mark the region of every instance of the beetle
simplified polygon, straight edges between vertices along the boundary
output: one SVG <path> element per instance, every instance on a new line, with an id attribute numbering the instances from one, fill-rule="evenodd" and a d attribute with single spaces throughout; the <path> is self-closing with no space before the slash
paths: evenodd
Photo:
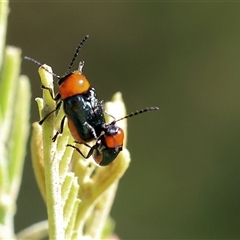
<path id="1" fill-rule="evenodd" d="M 63 132 L 64 123 L 66 118 L 68 119 L 68 126 L 73 137 L 78 143 L 86 143 L 98 138 L 101 132 L 101 127 L 105 122 L 103 102 L 98 100 L 97 95 L 95 89 L 91 87 L 90 83 L 83 73 L 84 61 L 80 61 L 79 65 L 77 70 L 71 71 L 74 62 L 81 48 L 86 41 L 90 37 L 86 35 L 76 48 L 74 55 L 70 64 L 64 75 L 60 77 L 54 73 L 50 73 L 58 79 L 59 91 L 54 97 L 52 89 L 43 85 L 42 88 L 48 90 L 51 96 L 56 102 L 56 108 L 48 113 L 45 117 L 38 122 L 41 126 L 44 122 L 50 115 L 59 110 L 62 104 L 65 114 L 61 121 L 60 128 L 53 137 L 52 140 L 56 142 L 57 136 Z M 41 67 L 43 64 L 29 57 L 24 58 L 33 62 Z M 47 69 L 44 70 L 48 71 Z"/>
<path id="2" fill-rule="evenodd" d="M 101 166 L 105 166 L 109 164 L 115 160 L 118 155 L 122 150 L 124 137 L 124 132 L 122 128 L 121 128 L 116 125 L 117 122 L 145 112 L 151 111 L 160 109 L 157 107 L 147 107 L 147 108 L 140 110 L 138 110 L 128 115 L 117 120 L 113 120 L 111 123 L 103 123 L 101 127 L 102 131 L 102 133 L 98 138 L 95 143 L 92 147 L 87 144 L 84 144 L 90 148 L 90 149 L 86 156 L 83 154 L 79 148 L 73 145 L 69 144 L 67 144 L 67 146 L 72 147 L 78 152 L 86 159 L 92 156 L 95 162 Z"/>

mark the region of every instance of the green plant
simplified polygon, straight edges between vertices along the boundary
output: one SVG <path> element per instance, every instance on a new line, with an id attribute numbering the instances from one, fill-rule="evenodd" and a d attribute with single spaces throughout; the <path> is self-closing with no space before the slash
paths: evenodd
<path id="1" fill-rule="evenodd" d="M 0 238 L 14 238 L 14 226 L 13 219 L 16 209 L 16 201 L 18 194 L 21 181 L 25 154 L 26 154 L 26 145 L 29 132 L 29 121 L 30 95 L 30 86 L 28 78 L 26 76 L 20 75 L 21 59 L 21 50 L 18 48 L 9 46 L 5 47 L 5 40 L 8 10 L 8 1 L 0 1 L 0 27 L 1 31 L 0 42 L 0 93 L 0 158 Z"/>
<path id="2" fill-rule="evenodd" d="M 73 139 L 66 126 L 62 134 L 54 144 L 51 139 L 54 133 L 59 126 L 60 120 L 64 114 L 61 108 L 56 117 L 52 114 L 41 127 L 38 123 L 33 123 L 33 129 L 31 139 L 31 149 L 34 173 L 41 193 L 46 204 L 48 215 L 48 220 L 34 224 L 16 235 L 14 231 L 14 215 L 17 207 L 16 202 L 21 181 L 29 129 L 30 100 L 31 92 L 28 77 L 20 75 L 21 57 L 21 49 L 13 47 L 5 46 L 5 38 L 7 26 L 8 6 L 8 1 L 0 1 L 0 8 L 0 93 L 0 200 L 0 239 L 40 239 L 48 235 L 50 239 L 99 239 L 112 235 L 114 227 L 114 221 L 108 216 L 113 202 L 119 181 L 129 165 L 130 161 L 129 153 L 125 147 L 114 162 L 105 167 L 100 167 L 94 164 L 92 159 L 84 159 L 72 148 L 65 146 L 69 143 L 73 143 Z M 106 111 L 118 118 L 125 115 L 125 107 L 120 93 L 116 93 L 111 101 L 105 104 Z M 48 91 L 43 91 L 43 98 L 36 99 L 38 105 L 40 118 L 56 107 Z M 39 72 L 43 85 L 53 89 L 53 82 L 52 75 L 40 67 Z M 119 122 L 125 133 L 125 145 L 126 143 L 126 120 Z M 88 150 L 82 147 L 83 152 Z"/>
<path id="3" fill-rule="evenodd" d="M 51 140 L 55 131 L 59 126 L 64 114 L 62 108 L 56 117 L 52 116 L 47 119 L 41 128 L 37 122 L 33 126 L 33 133 L 31 141 L 32 155 L 34 169 L 37 181 L 48 210 L 49 232 L 50 238 L 81 239 L 85 237 L 92 239 L 100 239 L 103 233 L 109 235 L 110 232 L 105 233 L 104 229 L 113 229 L 105 224 L 111 224 L 111 221 L 107 221 L 119 180 L 128 167 L 130 160 L 128 151 L 124 148 L 117 159 L 111 164 L 105 167 L 100 167 L 93 163 L 93 159 L 85 159 L 72 148 L 65 146 L 69 143 L 73 143 L 73 139 L 67 127 L 64 129 L 63 133 L 54 144 Z M 125 107 L 121 98 L 121 93 L 114 94 L 112 102 L 106 103 L 106 110 L 117 117 L 125 115 Z M 44 91 L 43 99 L 36 99 L 39 107 L 40 118 L 50 111 L 56 108 L 55 103 L 48 91 Z M 39 71 L 43 85 L 49 87 L 53 90 L 53 82 L 52 75 L 40 67 Z M 126 126 L 125 121 L 122 121 L 122 127 L 126 132 Z M 82 151 L 87 151 L 87 148 L 81 147 Z M 45 65 L 44 67 L 51 71 L 51 68 Z"/>

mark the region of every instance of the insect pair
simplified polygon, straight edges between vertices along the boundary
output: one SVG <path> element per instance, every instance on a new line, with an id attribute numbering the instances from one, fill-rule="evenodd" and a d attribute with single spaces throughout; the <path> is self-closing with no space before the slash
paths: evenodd
<path id="1" fill-rule="evenodd" d="M 95 89 L 90 84 L 88 80 L 83 73 L 84 62 L 80 61 L 78 69 L 75 71 L 71 71 L 74 62 L 81 48 L 89 36 L 87 34 L 77 47 L 71 62 L 68 68 L 63 76 L 59 76 L 54 73 L 50 73 L 58 79 L 59 92 L 55 97 L 51 88 L 44 86 L 41 88 L 48 90 L 53 99 L 56 101 L 56 108 L 39 121 L 40 126 L 49 116 L 60 109 L 62 104 L 65 114 L 65 115 L 61 121 L 60 128 L 51 140 L 56 141 L 58 135 L 63 132 L 64 124 L 66 117 L 68 120 L 68 127 L 76 143 L 85 145 L 90 148 L 90 149 L 86 156 L 82 153 L 80 149 L 73 145 L 68 144 L 67 146 L 73 147 L 86 159 L 92 156 L 96 163 L 102 166 L 106 166 L 112 162 L 122 150 L 124 135 L 124 131 L 116 125 L 117 122 L 136 115 L 153 110 L 158 110 L 158 107 L 150 107 L 137 111 L 119 119 L 114 119 L 111 123 L 106 123 L 104 115 L 105 113 L 103 105 L 103 101 L 99 101 Z M 24 58 L 42 67 L 43 64 L 29 57 Z M 91 147 L 88 143 L 95 140 L 95 144 Z"/>

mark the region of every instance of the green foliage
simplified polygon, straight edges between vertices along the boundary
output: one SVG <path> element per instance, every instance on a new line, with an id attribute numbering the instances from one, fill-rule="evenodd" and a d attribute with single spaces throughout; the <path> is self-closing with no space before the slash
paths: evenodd
<path id="1" fill-rule="evenodd" d="M 0 3 L 0 28 L 5 30 L 1 32 L 0 61 L 1 68 L 0 83 L 0 135 L 0 238 L 15 238 L 14 233 L 14 227 L 13 220 L 16 209 L 16 200 L 18 195 L 22 177 L 22 173 L 26 151 L 26 146 L 29 133 L 30 101 L 30 86 L 28 78 L 25 76 L 20 75 L 21 59 L 21 50 L 15 47 L 5 46 L 6 25 L 7 21 L 8 4 L 7 0 Z"/>
<path id="2" fill-rule="evenodd" d="M 16 202 L 20 187 L 29 130 L 30 106 L 30 100 L 31 92 L 28 77 L 20 75 L 21 59 L 21 50 L 14 47 L 5 46 L 5 41 L 8 10 L 8 1 L 1 1 L 0 6 L 0 51 L 0 144 L 0 239 L 40 239 L 48 235 L 50 239 L 98 239 L 111 235 L 114 230 L 114 223 L 109 214 L 116 192 L 119 180 L 129 166 L 130 160 L 128 151 L 124 148 L 115 161 L 107 167 L 100 167 L 93 163 L 93 159 L 84 159 L 72 148 L 65 146 L 69 143 L 73 144 L 73 139 L 66 126 L 62 134 L 53 144 L 52 137 L 59 125 L 64 114 L 61 108 L 56 117 L 53 113 L 41 126 L 37 123 L 33 123 L 33 129 L 31 139 L 31 148 L 33 168 L 40 191 L 46 204 L 48 215 L 48 220 L 34 224 L 15 235 L 14 228 L 14 216 L 17 207 Z M 40 119 L 56 107 L 56 103 L 50 95 L 49 91 L 43 90 L 43 98 L 36 98 L 38 106 Z M 116 117 L 125 115 L 125 107 L 119 92 L 113 96 L 112 102 L 106 104 L 106 110 Z M 53 80 L 50 67 L 44 66 L 49 72 L 40 67 L 39 72 L 43 85 L 53 89 Z M 122 127 L 126 133 L 126 121 L 122 121 Z M 82 148 L 82 152 L 88 149 Z"/>
<path id="3" fill-rule="evenodd" d="M 72 148 L 65 146 L 70 143 L 73 144 L 74 141 L 67 127 L 65 127 L 62 135 L 58 137 L 56 142 L 52 142 L 52 138 L 55 132 L 59 127 L 61 120 L 64 114 L 61 109 L 56 117 L 50 115 L 41 127 L 37 123 L 33 124 L 33 133 L 31 141 L 33 165 L 37 181 L 43 197 L 47 205 L 49 226 L 49 234 L 50 238 L 63 239 L 82 239 L 87 236 L 90 239 L 100 239 L 102 235 L 104 228 L 113 229 L 106 225 L 108 219 L 110 210 L 114 199 L 119 180 L 128 167 L 130 161 L 129 152 L 125 149 L 113 163 L 105 167 L 100 167 L 95 164 L 92 158 L 86 160 Z M 43 99 L 38 98 L 37 101 L 41 117 L 56 108 L 56 103 L 51 97 L 48 90 L 43 90 Z M 114 94 L 112 102 L 106 104 L 106 110 L 114 114 L 111 108 L 116 110 L 121 116 L 125 115 L 125 107 L 121 98 L 121 93 Z M 53 81 L 50 68 L 44 64 L 44 69 L 40 67 L 39 71 L 43 85 L 53 90 Z M 80 148 L 84 152 L 89 151 L 85 146 Z M 123 121 L 123 127 L 126 132 L 126 125 Z M 45 69 L 48 69 L 48 73 Z"/>

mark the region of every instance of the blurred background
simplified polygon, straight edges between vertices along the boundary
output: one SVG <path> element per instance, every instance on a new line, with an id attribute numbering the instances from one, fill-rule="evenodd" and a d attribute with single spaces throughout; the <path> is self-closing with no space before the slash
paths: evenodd
<path id="1" fill-rule="evenodd" d="M 141 239 L 240 238 L 240 193 L 239 189 L 240 175 L 240 35 L 239 27 L 240 23 L 239 5 L 235 3 L 224 3 L 130 2 L 20 2 L 10 2 L 10 10 L 7 40 L 7 44 L 22 47 L 23 54 L 34 58 L 53 67 L 54 72 L 59 75 L 63 74 L 68 66 L 78 43 L 87 33 L 91 37 L 82 49 L 78 60 L 85 60 L 84 72 L 96 89 L 100 99 L 109 100 L 115 92 L 121 91 L 129 113 L 147 106 L 159 106 L 160 110 L 129 119 L 128 124 L 128 146 L 132 159 L 130 167 L 122 179 L 111 214 L 116 221 L 116 233 L 123 239 Z M 28 153 L 26 161 L 16 217 L 16 232 L 34 223 L 46 219 L 46 212 L 33 175 L 30 153 Z M 39 120 L 34 98 L 41 96 L 40 82 L 37 71 L 37 66 L 27 61 L 23 61 L 22 72 L 30 77 L 32 89 L 32 110 L 31 123 Z"/>

